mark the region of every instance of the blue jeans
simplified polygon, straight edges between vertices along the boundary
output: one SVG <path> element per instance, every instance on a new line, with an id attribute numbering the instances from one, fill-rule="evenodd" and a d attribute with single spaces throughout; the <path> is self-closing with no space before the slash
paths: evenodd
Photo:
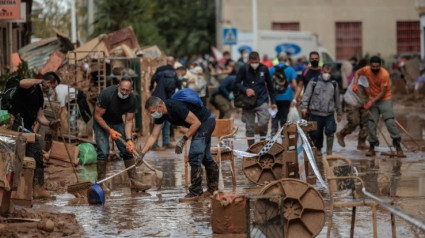
<path id="1" fill-rule="evenodd" d="M 310 136 L 318 150 L 320 150 L 323 146 L 323 130 L 324 132 L 327 137 L 331 136 L 335 133 L 337 128 L 336 127 L 335 117 L 332 113 L 332 115 L 326 116 L 321 116 L 311 115 L 310 117 L 312 121 L 316 121 L 317 123 L 317 130 L 310 132 Z"/>
<path id="2" fill-rule="evenodd" d="M 215 162 L 211 154 L 211 149 L 210 151 L 211 143 L 211 135 L 215 128 L 216 121 L 212 114 L 207 121 L 203 122 L 197 131 L 192 138 L 188 155 L 189 159 L 189 163 L 191 167 L 194 166 L 201 166 L 202 163 L 205 166 Z"/>
<path id="3" fill-rule="evenodd" d="M 98 147 L 97 160 L 107 160 L 109 153 L 110 149 L 109 144 L 109 136 L 110 136 L 109 132 L 105 130 L 94 120 L 93 125 L 93 127 L 96 139 L 97 147 Z M 120 156 L 124 159 L 122 160 L 128 160 L 133 158 L 132 154 L 126 150 L 126 146 L 121 142 L 117 139 L 115 142 L 120 152 Z M 106 122 L 108 126 L 125 136 L 124 125 L 123 121 L 122 123 L 114 124 Z"/>
<path id="4" fill-rule="evenodd" d="M 166 121 L 164 121 L 162 129 L 162 142 L 163 140 L 162 146 L 165 146 L 170 144 L 169 140 L 170 126 L 170 122 Z M 154 147 L 159 147 L 158 142 L 158 140 L 157 140 L 154 145 Z"/>

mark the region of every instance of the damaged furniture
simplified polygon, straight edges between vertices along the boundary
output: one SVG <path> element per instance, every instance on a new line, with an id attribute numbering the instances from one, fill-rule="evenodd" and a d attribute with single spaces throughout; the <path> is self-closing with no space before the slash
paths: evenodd
<path id="1" fill-rule="evenodd" d="M 356 193 L 355 183 L 359 183 L 363 189 L 364 185 L 364 181 L 358 176 L 354 175 L 353 168 L 350 160 L 343 156 L 331 155 L 329 156 L 323 157 L 324 168 L 327 182 L 329 186 L 330 206 L 330 212 L 328 226 L 327 237 L 330 237 L 334 208 L 340 207 L 341 208 L 347 208 L 351 207 L 352 209 L 350 237 L 354 237 L 354 228 L 355 224 L 356 208 L 360 206 L 372 207 L 372 214 L 373 236 L 375 238 L 377 237 L 377 206 L 379 205 L 375 200 L 366 199 L 364 194 L 360 194 L 360 198 Z M 337 195 L 351 189 L 352 195 L 352 199 L 347 200 L 347 197 L 341 197 L 337 199 Z M 391 212 L 391 217 L 392 237 L 396 237 L 395 217 Z M 389 204 L 393 202 L 388 199 Z"/>

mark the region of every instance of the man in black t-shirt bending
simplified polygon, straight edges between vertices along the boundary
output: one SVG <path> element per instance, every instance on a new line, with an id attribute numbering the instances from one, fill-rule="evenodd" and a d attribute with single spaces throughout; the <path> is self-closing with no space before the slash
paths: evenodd
<path id="1" fill-rule="evenodd" d="M 205 106 L 201 106 L 190 103 L 172 99 L 163 100 L 152 95 L 146 102 L 145 107 L 155 120 L 153 130 L 142 150 L 142 157 L 153 146 L 158 137 L 164 122 L 167 121 L 174 125 L 185 126 L 188 130 L 180 141 L 176 145 L 175 152 L 178 154 L 182 153 L 184 145 L 188 138 L 192 137 L 189 152 L 189 163 L 191 167 L 191 185 L 189 188 L 189 193 L 178 201 L 182 202 L 196 200 L 203 194 L 202 183 L 202 170 L 201 163 L 205 166 L 207 177 L 207 183 L 208 189 L 206 194 L 211 194 L 218 189 L 218 167 L 211 154 L 210 148 L 211 146 L 211 135 L 215 128 L 215 118 Z"/>
<path id="2" fill-rule="evenodd" d="M 135 162 L 132 153 L 134 149 L 134 145 L 132 141 L 132 131 L 134 114 L 135 114 L 137 106 L 136 97 L 132 92 L 132 80 L 129 78 L 123 78 L 118 85 L 109 86 L 103 90 L 100 94 L 95 108 L 93 128 L 95 135 L 97 145 L 99 149 L 97 156 L 97 165 L 98 181 L 104 179 L 106 175 L 106 165 L 109 152 L 109 134 L 115 142 L 123 159 L 126 168 L 132 166 Z M 139 181 L 135 167 L 127 171 L 131 182 L 131 190 L 144 191 L 150 188 L 151 186 L 143 184 Z M 128 145 L 126 147 L 121 141 L 116 140 L 123 135 L 124 135 Z M 123 122 L 122 115 L 125 114 L 125 123 Z"/>

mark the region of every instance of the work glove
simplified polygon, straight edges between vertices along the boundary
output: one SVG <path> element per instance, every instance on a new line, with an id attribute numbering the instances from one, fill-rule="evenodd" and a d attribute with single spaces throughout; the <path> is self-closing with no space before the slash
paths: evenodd
<path id="1" fill-rule="evenodd" d="M 364 109 L 367 110 L 371 107 L 372 107 L 373 103 L 374 102 L 370 101 L 365 104 L 364 105 Z"/>
<path id="2" fill-rule="evenodd" d="M 231 93 L 228 95 L 228 99 L 231 101 L 234 99 L 234 95 L 235 94 Z"/>
<path id="3" fill-rule="evenodd" d="M 358 92 L 358 85 L 353 83 L 352 87 L 352 91 L 356 93 Z"/>
<path id="4" fill-rule="evenodd" d="M 49 122 L 49 127 L 53 130 L 57 130 L 59 128 L 61 121 L 58 119 L 54 120 Z"/>
<path id="5" fill-rule="evenodd" d="M 181 154 L 183 150 L 184 145 L 188 138 L 187 136 L 183 136 L 177 143 L 175 149 L 176 154 Z"/>
<path id="6" fill-rule="evenodd" d="M 113 140 L 117 140 L 119 136 L 120 138 L 122 135 L 118 132 L 113 129 L 110 129 L 109 132 L 111 136 L 111 137 Z"/>
<path id="7" fill-rule="evenodd" d="M 139 166 L 143 164 L 143 159 L 145 154 L 144 153 L 140 153 L 137 159 L 136 160 L 136 166 Z"/>
<path id="8" fill-rule="evenodd" d="M 131 153 L 133 152 L 134 148 L 134 144 L 130 139 L 128 142 L 127 140 L 126 150 Z"/>

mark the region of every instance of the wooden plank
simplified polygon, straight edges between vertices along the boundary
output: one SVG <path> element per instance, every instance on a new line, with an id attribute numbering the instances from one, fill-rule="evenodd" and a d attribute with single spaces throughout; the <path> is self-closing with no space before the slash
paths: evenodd
<path id="1" fill-rule="evenodd" d="M 53 140 L 49 158 L 52 158 L 64 161 L 69 162 L 69 159 L 64 143 L 58 141 L 54 141 Z M 71 160 L 73 164 L 77 165 L 79 162 L 79 158 L 78 156 L 79 152 L 79 148 L 78 147 L 73 145 L 67 144 L 67 146 L 71 156 Z"/>
<path id="2" fill-rule="evenodd" d="M 2 127 L 0 127 L 0 134 L 8 135 L 13 136 L 17 136 L 21 133 L 19 132 L 18 132 L 6 129 Z M 36 134 L 34 133 L 22 133 L 22 137 L 23 135 L 26 139 L 26 142 L 29 143 L 33 143 L 35 142 Z"/>

